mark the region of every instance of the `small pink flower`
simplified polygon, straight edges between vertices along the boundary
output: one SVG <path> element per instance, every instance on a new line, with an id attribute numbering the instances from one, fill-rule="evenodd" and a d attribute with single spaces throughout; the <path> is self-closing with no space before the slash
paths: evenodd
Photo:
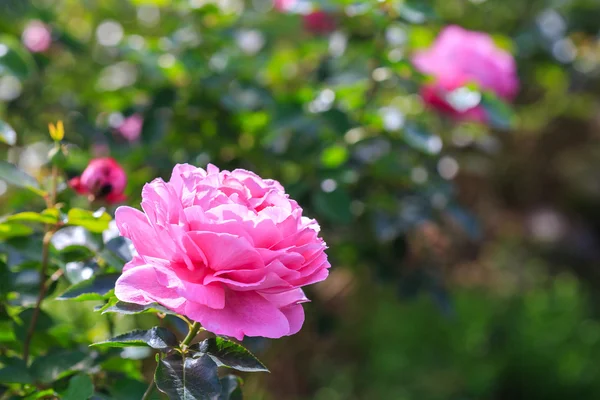
<path id="1" fill-rule="evenodd" d="M 491 91 L 501 98 L 507 101 L 512 101 L 518 92 L 519 84 L 515 62 L 512 55 L 496 46 L 488 34 L 480 32 L 469 31 L 457 26 L 448 26 L 442 30 L 433 45 L 427 50 L 418 52 L 413 56 L 412 60 L 416 68 L 421 72 L 432 76 L 436 80 L 422 88 L 422 97 L 427 104 L 458 119 L 474 120 L 483 122 L 487 119 L 484 108 L 477 102 L 472 107 L 458 108 L 449 101 L 452 92 L 471 83 L 475 83 L 483 90 Z"/>
<path id="2" fill-rule="evenodd" d="M 303 22 L 305 30 L 314 34 L 326 34 L 331 32 L 336 29 L 336 23 L 334 17 L 330 14 L 324 11 L 318 10 L 303 16 Z"/>
<path id="3" fill-rule="evenodd" d="M 157 179 L 146 185 L 142 192 L 142 212 L 130 207 L 118 207 L 115 218 L 121 235 L 131 240 L 139 255 L 127 264 L 116 284 L 115 293 L 120 300 L 138 304 L 157 303 L 200 323 L 211 332 L 241 339 L 245 336 L 258 336 L 276 338 L 298 332 L 304 322 L 303 302 L 309 301 L 300 287 L 324 280 L 330 266 L 325 253 L 326 243 L 318 236 L 319 226 L 316 221 L 303 216 L 301 207 L 286 194 L 283 187 L 276 181 L 262 178 L 247 170 L 222 171 L 210 164 L 206 170 L 185 164 L 175 166 L 169 182 Z"/>
<path id="4" fill-rule="evenodd" d="M 22 37 L 23 44 L 32 52 L 45 52 L 50 47 L 52 40 L 51 32 L 48 26 L 39 20 L 33 20 L 28 24 L 23 32 Z"/>
<path id="5" fill-rule="evenodd" d="M 141 133 L 144 121 L 143 116 L 137 113 L 124 119 L 122 123 L 117 127 L 117 131 L 130 142 L 138 139 Z"/>
<path id="6" fill-rule="evenodd" d="M 75 177 L 69 181 L 69 185 L 79 194 L 89 195 L 95 199 L 100 200 L 104 200 L 109 203 L 117 203 L 122 201 L 126 198 L 123 193 L 126 186 L 127 178 L 124 170 L 113 158 L 96 158 L 90 162 L 80 177 Z"/>

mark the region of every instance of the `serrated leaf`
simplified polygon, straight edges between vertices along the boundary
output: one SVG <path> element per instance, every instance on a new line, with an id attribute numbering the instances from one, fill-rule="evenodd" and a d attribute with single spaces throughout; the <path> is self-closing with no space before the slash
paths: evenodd
<path id="1" fill-rule="evenodd" d="M 44 193 L 40 188 L 38 181 L 34 178 L 13 164 L 0 160 L 0 179 L 4 180 L 9 184 L 15 186 L 23 188 L 28 188 L 32 190 L 38 194 L 43 195 Z"/>
<path id="2" fill-rule="evenodd" d="M 56 300 L 74 300 L 78 301 L 103 300 L 107 298 L 114 288 L 115 282 L 121 274 L 106 274 L 96 276 L 72 286 L 59 296 Z"/>
<path id="3" fill-rule="evenodd" d="M 5 384 L 10 383 L 15 383 L 30 384 L 34 382 L 28 370 L 27 366 L 23 360 L 18 358 L 6 358 L 1 360 L 4 365 L 3 367 L 0 367 L 0 382 Z"/>
<path id="4" fill-rule="evenodd" d="M 0 141 L 9 145 L 12 146 L 16 144 L 17 135 L 13 128 L 7 123 L 3 121 L 0 120 Z"/>
<path id="5" fill-rule="evenodd" d="M 67 215 L 67 223 L 70 225 L 81 226 L 94 233 L 101 233 L 109 227 L 109 224 L 112 218 L 105 211 L 97 211 L 95 212 L 76 208 L 72 208 Z"/>
<path id="6" fill-rule="evenodd" d="M 221 337 L 213 337 L 205 340 L 196 345 L 190 347 L 190 349 L 203 354 L 208 354 L 215 362 L 219 366 L 224 366 L 246 372 L 269 372 L 265 365 L 246 348 L 239 344 Z"/>
<path id="7" fill-rule="evenodd" d="M 94 393 L 94 387 L 92 381 L 88 375 L 83 374 L 79 374 L 70 379 L 67 390 L 63 396 L 62 395 L 62 400 L 86 400 L 90 398 Z"/>
<path id="8" fill-rule="evenodd" d="M 80 351 L 64 350 L 60 350 L 51 352 L 34 360 L 30 368 L 31 374 L 37 382 L 48 383 L 53 382 L 63 376 L 70 371 L 77 369 L 78 364 L 85 360 L 86 354 Z"/>
<path id="9" fill-rule="evenodd" d="M 91 346 L 98 347 L 116 347 L 120 348 L 125 347 L 132 347 L 147 346 L 159 350 L 166 350 L 178 346 L 178 341 L 175 335 L 167 329 L 162 327 L 154 327 L 148 330 L 137 330 L 117 336 L 106 341 L 92 344 Z"/>
<path id="10" fill-rule="evenodd" d="M 155 380 L 157 388 L 168 396 L 172 400 L 213 400 L 221 394 L 221 387 L 217 372 L 218 368 L 214 361 L 208 356 L 203 356 L 196 358 L 187 357 L 183 358 L 181 354 L 176 353 L 158 361 L 157 368 L 155 374 Z"/>
<path id="11" fill-rule="evenodd" d="M 107 308 L 102 310 L 102 314 L 109 313 L 134 314 L 149 312 L 160 312 L 166 314 L 177 315 L 174 312 L 157 303 L 154 303 L 146 305 L 142 305 L 118 301 L 113 305 L 112 305 Z"/>
<path id="12" fill-rule="evenodd" d="M 242 392 L 240 387 L 242 382 L 241 378 L 235 375 L 228 375 L 220 379 L 222 390 L 218 400 L 242 400 L 243 398 Z"/>

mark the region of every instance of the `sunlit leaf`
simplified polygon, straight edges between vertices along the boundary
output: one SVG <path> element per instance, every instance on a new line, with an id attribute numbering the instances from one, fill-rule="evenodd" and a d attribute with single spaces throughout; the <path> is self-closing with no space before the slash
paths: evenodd
<path id="1" fill-rule="evenodd" d="M 241 345 L 237 343 L 221 337 L 213 337 L 205 340 L 198 344 L 189 348 L 202 354 L 208 354 L 215 362 L 219 366 L 224 366 L 246 372 L 270 372 L 251 352 Z"/>
<path id="2" fill-rule="evenodd" d="M 90 346 L 107 348 L 108 347 L 116 347 L 120 348 L 125 347 L 132 347 L 145 346 L 160 350 L 166 350 L 178 346 L 178 341 L 176 336 L 171 332 L 165 328 L 161 327 L 154 327 L 148 330 L 137 330 L 114 337 L 106 341 L 94 343 Z"/>
<path id="3" fill-rule="evenodd" d="M 106 274 L 104 275 L 98 275 L 72 286 L 63 293 L 56 299 L 61 300 L 72 300 L 79 301 L 102 300 L 107 298 L 114 288 L 115 282 L 121 274 Z"/>
<path id="4" fill-rule="evenodd" d="M 69 225 L 81 226 L 94 233 L 100 233 L 107 229 L 112 218 L 105 212 L 101 210 L 96 211 L 92 211 L 74 208 L 67 213 L 67 220 Z"/>

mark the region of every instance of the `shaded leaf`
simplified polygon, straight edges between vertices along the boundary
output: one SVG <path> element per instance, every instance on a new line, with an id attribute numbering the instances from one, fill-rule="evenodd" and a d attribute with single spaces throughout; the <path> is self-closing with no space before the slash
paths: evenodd
<path id="1" fill-rule="evenodd" d="M 63 400 L 87 400 L 93 395 L 94 391 L 94 387 L 92 381 L 88 375 L 82 374 L 78 374 L 69 380 L 69 385 L 66 392 L 62 397 Z"/>
<path id="2" fill-rule="evenodd" d="M 106 274 L 96 276 L 72 286 L 63 293 L 56 299 L 61 300 L 74 300 L 78 301 L 101 300 L 106 299 L 111 291 L 114 289 L 114 285 L 120 274 Z"/>
<path id="3" fill-rule="evenodd" d="M 83 227 L 94 233 L 101 233 L 105 230 L 108 229 L 111 218 L 106 212 L 99 210 L 95 212 L 76 208 L 69 210 L 67 217 L 68 224 Z"/>
<path id="4" fill-rule="evenodd" d="M 34 382 L 28 370 L 27 366 L 23 360 L 18 358 L 4 358 L 1 360 L 4 365 L 3 367 L 0 367 L 0 383 L 16 383 L 29 384 Z"/>
<path id="5" fill-rule="evenodd" d="M 8 72 L 22 80 L 26 79 L 35 72 L 35 62 L 29 52 L 22 46 L 20 42 L 13 37 L 8 35 L 2 35 L 0 38 L 0 44 L 5 46 L 6 50 L 0 58 L 0 65 L 5 72 Z"/>
<path id="6" fill-rule="evenodd" d="M 241 345 L 237 343 L 221 337 L 213 337 L 205 340 L 189 348 L 204 354 L 208 354 L 215 362 L 219 366 L 226 366 L 240 371 L 249 372 L 270 372 L 251 352 Z"/>
<path id="7" fill-rule="evenodd" d="M 117 336 L 106 341 L 92 344 L 91 346 L 98 347 L 127 347 L 146 346 L 160 350 L 166 350 L 178 346 L 178 341 L 175 335 L 167 329 L 162 327 L 154 327 L 148 330 L 137 330 Z"/>
<path id="8" fill-rule="evenodd" d="M 31 176 L 13 164 L 0 160 L 0 178 L 10 184 L 18 187 L 34 189 L 35 193 L 42 194 L 43 192 L 39 190 L 40 186 L 36 179 Z"/>
<path id="9" fill-rule="evenodd" d="M 235 375 L 228 375 L 220 379 L 222 390 L 218 400 L 242 400 L 243 398 L 241 387 L 240 387 L 242 382 L 241 378 Z"/>
<path id="10" fill-rule="evenodd" d="M 481 104 L 485 111 L 490 125 L 495 128 L 503 130 L 508 130 L 513 126 L 514 118 L 514 114 L 510 106 L 492 94 L 488 93 L 484 93 L 481 100 Z"/>
<path id="11" fill-rule="evenodd" d="M 173 354 L 163 359 L 160 359 L 155 373 L 155 381 L 158 389 L 165 394 L 172 400 L 212 400 L 221 394 L 221 387 L 217 373 L 218 368 L 214 361 L 208 356 L 203 356 L 195 358 L 188 357 L 184 359 L 180 354 Z"/>
<path id="12" fill-rule="evenodd" d="M 78 364 L 85 360 L 86 354 L 80 351 L 68 350 L 61 350 L 51 352 L 34 360 L 30 368 L 31 374 L 37 382 L 48 383 L 53 382 L 63 376 L 68 372 L 77 369 Z"/>
<path id="13" fill-rule="evenodd" d="M 313 204 L 316 210 L 328 219 L 334 222 L 345 223 L 351 222 L 353 217 L 350 208 L 350 204 L 351 200 L 347 192 L 343 188 L 338 188 L 332 192 L 318 191 L 313 197 Z"/>

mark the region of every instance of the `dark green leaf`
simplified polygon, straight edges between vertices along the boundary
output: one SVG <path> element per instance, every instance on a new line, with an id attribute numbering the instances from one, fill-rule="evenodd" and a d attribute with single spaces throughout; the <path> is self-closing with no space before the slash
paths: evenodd
<path id="1" fill-rule="evenodd" d="M 218 368 L 214 361 L 208 356 L 203 356 L 196 358 L 188 357 L 184 359 L 180 354 L 176 353 L 158 361 L 158 365 L 155 374 L 155 381 L 158 389 L 165 394 L 172 400 L 214 400 L 221 392 L 221 388 L 217 373 Z"/>
<path id="2" fill-rule="evenodd" d="M 160 312 L 165 314 L 169 314 L 176 315 L 174 312 L 157 303 L 154 303 L 146 305 L 142 305 L 117 301 L 114 305 L 102 310 L 102 314 L 107 313 L 135 314 L 147 312 Z"/>
<path id="3" fill-rule="evenodd" d="M 16 383 L 29 384 L 34 382 L 28 371 L 27 366 L 23 360 L 18 358 L 7 358 L 0 361 L 5 365 L 2 367 L 0 367 L 0 383 Z"/>
<path id="4" fill-rule="evenodd" d="M 43 194 L 43 192 L 39 190 L 40 186 L 36 179 L 31 176 L 13 164 L 0 160 L 0 178 L 10 184 L 18 187 L 34 189 L 35 192 L 39 194 Z"/>
<path id="5" fill-rule="evenodd" d="M 83 227 L 94 233 L 101 233 L 105 230 L 108 229 L 111 218 L 107 213 L 101 210 L 95 211 L 96 212 L 75 208 L 69 210 L 67 217 L 68 224 Z"/>
<path id="6" fill-rule="evenodd" d="M 235 342 L 219 337 L 206 339 L 198 344 L 191 347 L 191 349 L 210 356 L 218 366 L 226 366 L 241 371 L 250 372 L 269 371 L 251 352 L 241 345 Z"/>
<path id="7" fill-rule="evenodd" d="M 35 380 L 39 382 L 46 383 L 54 382 L 56 380 L 65 375 L 70 371 L 77 369 L 77 365 L 83 362 L 86 358 L 86 354 L 80 351 L 64 350 L 50 352 L 46 355 L 36 358 L 33 362 L 30 368 L 31 373 Z"/>
<path id="8" fill-rule="evenodd" d="M 154 327 L 148 330 L 137 330 L 117 336 L 106 341 L 92 344 L 91 346 L 100 347 L 129 347 L 146 346 L 160 350 L 166 350 L 178 346 L 178 341 L 175 335 L 164 327 Z"/>
<path id="9" fill-rule="evenodd" d="M 94 387 L 92 381 L 88 375 L 82 374 L 78 374 L 69 380 L 69 385 L 64 395 L 62 396 L 62 400 L 87 400 L 93 395 L 94 391 Z"/>
<path id="10" fill-rule="evenodd" d="M 25 338 L 30 325 L 34 310 L 31 308 L 22 311 L 18 316 L 21 323 L 14 323 L 13 329 L 16 339 L 23 341 Z M 53 319 L 43 310 L 39 312 L 38 317 L 36 323 L 36 332 L 45 333 L 53 324 Z M 36 276 L 40 276 L 39 275 L 36 270 Z"/>
<path id="11" fill-rule="evenodd" d="M 16 133 L 12 127 L 7 123 L 3 121 L 0 120 L 0 142 L 2 142 L 12 146 L 16 144 L 16 140 L 17 138 Z"/>
<path id="12" fill-rule="evenodd" d="M 2 35 L 0 38 L 0 44 L 6 47 L 6 51 L 0 58 L 0 65 L 3 71 L 8 72 L 22 80 L 26 79 L 35 72 L 35 62 L 29 52 L 23 48 L 20 42 L 13 37 L 8 35 Z"/>
<path id="13" fill-rule="evenodd" d="M 242 400 L 243 398 L 241 387 L 241 378 L 235 375 L 228 375 L 220 379 L 222 390 L 218 400 Z"/>
<path id="14" fill-rule="evenodd" d="M 108 298 L 109 293 L 114 289 L 114 285 L 120 274 L 108 274 L 96 276 L 72 286 L 63 293 L 56 299 L 61 300 L 74 300 L 78 301 L 101 300 Z"/>

